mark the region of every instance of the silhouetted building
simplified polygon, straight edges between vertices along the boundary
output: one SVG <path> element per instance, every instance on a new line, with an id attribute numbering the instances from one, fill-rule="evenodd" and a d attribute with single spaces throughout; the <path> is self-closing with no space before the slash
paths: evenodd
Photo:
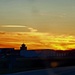
<path id="1" fill-rule="evenodd" d="M 1 54 L 9 55 L 10 54 L 14 53 L 14 48 L 0 48 L 1 52 Z"/>
<path id="2" fill-rule="evenodd" d="M 20 48 L 20 50 L 27 50 L 27 48 L 25 44 L 22 44 Z"/>
<path id="3" fill-rule="evenodd" d="M 50 49 L 43 49 L 37 50 L 39 49 L 35 50 L 27 50 L 27 46 L 24 44 L 22 44 L 20 48 L 21 49 L 16 50 L 13 48 L 0 48 L 0 58 L 3 54 L 5 56 L 12 55 L 16 57 L 22 57 L 20 56 L 27 58 L 51 58 L 49 57 L 53 58 L 57 58 L 70 57 L 75 57 L 75 50 L 65 50 L 67 51 L 55 50 L 57 51 Z"/>
<path id="4" fill-rule="evenodd" d="M 70 57 L 75 56 L 75 50 L 71 51 L 67 50 L 66 51 L 58 50 L 57 51 L 50 49 L 45 49 L 41 50 L 43 49 L 39 50 L 27 50 L 27 48 L 25 44 L 22 44 L 20 48 L 20 56 L 22 56 L 26 58 L 51 58 L 49 57 L 53 58 L 51 57 L 57 58 Z"/>

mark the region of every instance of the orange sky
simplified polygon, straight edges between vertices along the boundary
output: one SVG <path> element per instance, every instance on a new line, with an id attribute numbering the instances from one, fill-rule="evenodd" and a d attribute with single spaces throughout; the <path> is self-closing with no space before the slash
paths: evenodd
<path id="1" fill-rule="evenodd" d="M 61 50 L 74 49 L 75 47 L 75 37 L 74 36 L 64 35 L 59 35 L 61 36 L 57 35 L 53 35 L 49 33 L 45 33 L 34 31 L 30 31 L 32 32 L 0 32 L 0 47 L 11 47 L 18 48 L 19 49 L 21 44 L 24 43 L 27 45 L 28 49 L 50 49 Z"/>
<path id="2" fill-rule="evenodd" d="M 19 48 L 22 43 L 25 43 L 27 45 L 28 49 L 53 49 L 58 50 L 58 49 L 62 50 L 73 49 L 75 48 L 75 0 L 0 0 L 0 47 L 10 47 Z"/>

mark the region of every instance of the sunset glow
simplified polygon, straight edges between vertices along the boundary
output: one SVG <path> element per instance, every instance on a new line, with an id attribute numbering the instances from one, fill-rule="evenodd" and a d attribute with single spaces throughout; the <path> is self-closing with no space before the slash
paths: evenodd
<path id="1" fill-rule="evenodd" d="M 25 43 L 27 45 L 28 49 L 47 49 L 62 50 L 67 50 L 74 49 L 75 47 L 75 37 L 74 36 L 64 35 L 53 35 L 49 33 L 35 32 L 0 32 L 0 47 L 15 47 L 13 48 L 19 49 L 20 45 L 23 43 Z"/>
<path id="2" fill-rule="evenodd" d="M 62 50 L 66 50 L 75 49 L 75 0 L 0 0 L 0 48 L 5 47 L 12 47 L 18 49 L 19 49 L 22 43 L 25 43 L 27 45 L 28 49 L 47 49 Z"/>

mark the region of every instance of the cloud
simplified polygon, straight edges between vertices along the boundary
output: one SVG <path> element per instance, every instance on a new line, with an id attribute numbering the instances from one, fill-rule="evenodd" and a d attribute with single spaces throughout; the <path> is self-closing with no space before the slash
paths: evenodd
<path id="1" fill-rule="evenodd" d="M 9 27 L 13 28 L 18 27 L 27 27 L 23 25 L 3 25 L 1 26 L 0 27 Z"/>
<path id="2" fill-rule="evenodd" d="M 39 30 L 29 27 L 27 28 L 32 32 L 37 32 Z"/>
<path id="3" fill-rule="evenodd" d="M 75 47 L 75 36 L 67 35 L 55 35 L 48 33 L 42 32 L 38 32 L 38 30 L 34 28 L 28 26 L 18 25 L 4 25 L 1 27 L 24 27 L 28 29 L 30 31 L 28 32 L 2 32 L 1 30 L 0 35 L 0 45 L 1 43 L 0 47 L 7 47 L 11 46 L 9 47 L 19 48 L 21 43 L 24 43 L 22 42 L 26 43 L 26 44 L 29 50 L 30 49 L 45 49 L 46 48 L 47 49 L 48 48 L 56 50 L 63 50 L 74 49 Z"/>
<path id="4" fill-rule="evenodd" d="M 58 35 L 52 35 L 48 33 L 38 32 L 4 32 L 2 33 L 1 31 L 0 38 L 0 47 L 10 47 L 19 48 L 20 46 L 23 42 L 27 45 L 28 49 L 45 49 L 49 48 L 47 49 L 51 48 L 49 49 L 59 50 L 63 50 L 74 49 L 75 47 L 75 37 L 74 36 L 62 35 L 64 36 Z"/>
<path id="5" fill-rule="evenodd" d="M 0 31 L 0 34 L 5 34 L 5 32 L 4 31 Z"/>
<path id="6" fill-rule="evenodd" d="M 22 25 L 1 25 L 0 27 L 7 28 L 25 28 L 23 27 L 27 28 L 30 32 L 37 32 L 38 30 L 34 28 L 28 26 Z"/>

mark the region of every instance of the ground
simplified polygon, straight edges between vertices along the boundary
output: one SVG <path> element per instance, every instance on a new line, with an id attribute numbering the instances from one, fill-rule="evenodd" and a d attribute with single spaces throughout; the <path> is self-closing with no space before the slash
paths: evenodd
<path id="1" fill-rule="evenodd" d="M 71 66 L 69 67 L 65 67 L 53 68 L 45 69 L 37 70 L 33 71 L 35 70 L 32 71 L 29 71 L 21 72 L 10 74 L 4 74 L 7 75 L 75 75 L 75 66 Z"/>

